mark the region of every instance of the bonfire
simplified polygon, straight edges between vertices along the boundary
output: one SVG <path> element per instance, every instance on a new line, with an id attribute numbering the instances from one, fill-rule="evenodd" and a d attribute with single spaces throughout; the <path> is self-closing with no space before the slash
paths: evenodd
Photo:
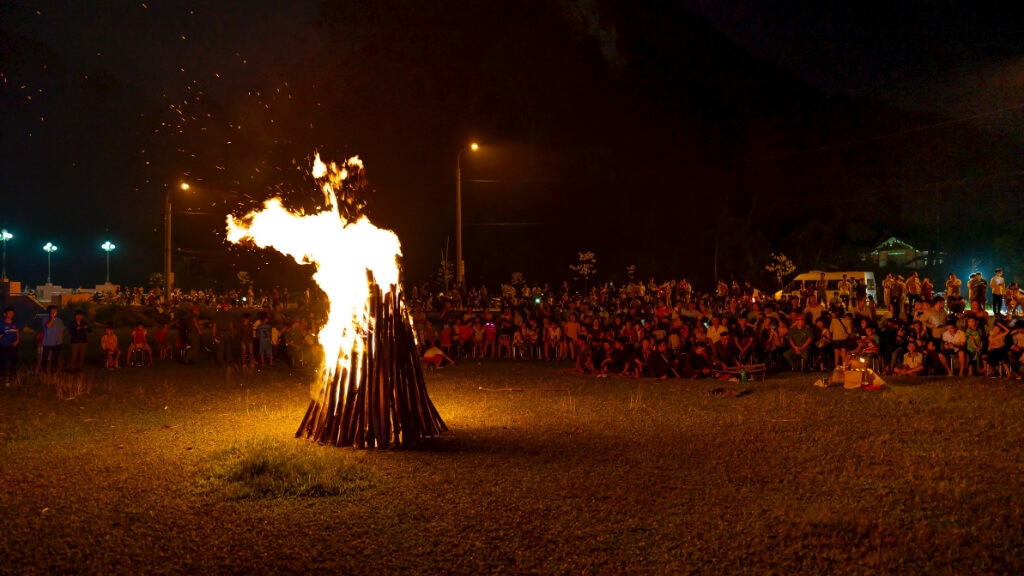
<path id="1" fill-rule="evenodd" d="M 312 388 L 311 401 L 296 434 L 329 445 L 386 448 L 393 445 L 408 447 L 447 429 L 428 396 L 414 334 L 399 283 L 400 242 L 393 232 L 375 227 L 365 216 L 350 218 L 339 204 L 338 192 L 345 192 L 351 177 L 363 169 L 358 157 L 350 158 L 344 165 L 326 164 L 316 155 L 312 172 L 324 195 L 324 209 L 311 215 L 287 210 L 279 197 L 266 201 L 263 209 L 239 218 L 227 216 L 227 239 L 235 244 L 246 240 L 261 248 L 270 247 L 316 269 L 313 278 L 330 302 L 327 319 L 317 335 L 323 351 L 318 383 Z"/>

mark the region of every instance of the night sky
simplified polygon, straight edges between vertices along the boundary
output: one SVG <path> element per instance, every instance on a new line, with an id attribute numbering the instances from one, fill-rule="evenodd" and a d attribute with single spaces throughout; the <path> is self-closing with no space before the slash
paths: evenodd
<path id="1" fill-rule="evenodd" d="M 568 279 L 578 251 L 597 253 L 599 278 L 622 279 L 626 265 L 636 264 L 640 274 L 689 278 L 708 285 L 715 274 L 760 282 L 769 251 L 785 251 L 802 268 L 845 264 L 883 237 L 894 235 L 959 258 L 1024 274 L 1019 199 L 1024 183 L 1024 31 L 1012 17 L 968 3 L 814 3 L 799 9 L 775 2 L 695 0 L 516 2 L 343 1 L 77 2 L 7 0 L 0 5 L 0 225 L 17 235 L 8 245 L 8 276 L 35 286 L 46 278 L 45 242 L 61 247 L 53 258 L 53 283 L 74 286 L 103 282 L 105 239 L 119 245 L 111 257 L 112 281 L 139 285 L 161 268 L 163 195 L 174 189 L 176 268 L 180 287 L 231 286 L 238 270 L 248 270 L 260 283 L 304 286 L 309 272 L 272 253 L 230 248 L 222 241 L 225 214 L 246 212 L 276 194 L 295 207 L 313 208 L 318 194 L 307 172 L 313 151 L 336 161 L 358 153 L 367 164 L 367 213 L 377 225 L 395 230 L 403 243 L 407 278 L 424 281 L 436 272 L 447 241 L 454 259 L 455 157 L 460 148 L 478 140 L 482 150 L 463 154 L 464 234 L 469 282 L 496 284 L 517 271 L 544 283 Z"/>

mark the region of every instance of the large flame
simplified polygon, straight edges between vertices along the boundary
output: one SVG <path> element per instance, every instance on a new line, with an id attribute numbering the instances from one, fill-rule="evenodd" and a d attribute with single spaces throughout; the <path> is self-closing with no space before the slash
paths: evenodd
<path id="1" fill-rule="evenodd" d="M 326 322 L 319 332 L 319 340 L 324 352 L 321 368 L 322 384 L 326 386 L 341 367 L 347 367 L 353 357 L 363 354 L 363 342 L 359 332 L 368 326 L 369 287 L 366 271 L 371 271 L 378 285 L 386 288 L 393 283 L 398 291 L 398 258 L 401 254 L 400 242 L 393 232 L 377 228 L 364 216 L 353 222 L 347 221 L 340 215 L 336 190 L 343 186 L 349 170 L 363 167 L 358 157 L 350 158 L 342 168 L 333 163 L 325 165 L 317 153 L 312 172 L 322 188 L 327 206 L 323 211 L 309 215 L 291 212 L 285 209 L 279 197 L 265 201 L 264 209 L 237 219 L 230 214 L 227 219 L 227 239 L 235 244 L 247 238 L 260 247 L 271 247 L 303 264 L 313 264 L 316 268 L 313 278 L 327 296 L 329 307 Z"/>

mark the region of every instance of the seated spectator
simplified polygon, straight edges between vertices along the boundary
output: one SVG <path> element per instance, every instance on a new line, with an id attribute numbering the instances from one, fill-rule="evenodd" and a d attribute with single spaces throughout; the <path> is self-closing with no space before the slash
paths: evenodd
<path id="1" fill-rule="evenodd" d="M 145 351 L 148 355 L 149 365 L 152 365 L 153 361 L 153 353 L 147 341 L 147 333 L 142 322 L 138 322 L 135 329 L 131 332 L 131 342 L 127 354 L 129 357 L 129 362 L 131 362 L 131 357 L 133 352 L 140 349 Z"/>
<path id="2" fill-rule="evenodd" d="M 647 363 L 644 368 L 643 374 L 645 377 L 665 379 L 672 367 L 671 361 L 668 356 L 666 341 L 662 340 L 657 342 L 654 351 L 649 355 Z"/>
<path id="3" fill-rule="evenodd" d="M 104 335 L 101 338 L 101 347 L 105 355 L 105 368 L 112 370 L 118 368 L 118 361 L 120 354 L 118 343 L 118 339 L 116 335 L 113 331 L 112 325 L 108 323 L 105 327 Z"/>
<path id="4" fill-rule="evenodd" d="M 967 358 L 965 349 L 966 341 L 965 333 L 957 328 L 956 324 L 951 322 L 947 324 L 947 328 L 942 335 L 942 345 L 939 358 L 948 375 L 953 376 L 951 361 L 955 356 L 959 362 L 959 376 L 963 378 L 967 365 Z"/>
<path id="5" fill-rule="evenodd" d="M 732 339 L 731 335 L 728 331 L 724 331 L 719 334 L 719 340 L 712 345 L 711 357 L 714 368 L 720 370 L 726 370 L 730 368 L 742 366 L 738 354 L 738 350 Z"/>
<path id="6" fill-rule="evenodd" d="M 683 374 L 693 379 L 708 377 L 712 374 L 712 368 L 713 364 L 706 345 L 702 343 L 696 345 L 691 353 L 686 355 L 684 361 Z"/>
<path id="7" fill-rule="evenodd" d="M 1010 330 L 1004 320 L 997 320 L 994 325 L 988 336 L 987 349 L 983 356 L 985 366 L 986 374 L 990 375 L 997 371 L 1000 366 L 1006 367 L 1010 373 L 1008 362 L 1009 353 L 1012 342 L 1010 338 Z"/>
<path id="8" fill-rule="evenodd" d="M 594 374 L 597 370 L 594 363 L 594 358 L 590 344 L 586 335 L 578 334 L 571 344 L 575 349 L 574 355 L 576 362 L 576 366 L 575 371 L 584 374 Z"/>
<path id="9" fill-rule="evenodd" d="M 813 330 L 806 325 L 806 321 L 804 315 L 797 315 L 793 326 L 788 332 L 787 341 L 789 346 L 782 355 L 790 366 L 792 370 L 797 371 L 810 366 L 812 358 L 811 350 L 814 340 Z"/>
<path id="10" fill-rule="evenodd" d="M 918 344 L 914 341 L 908 341 L 906 349 L 906 353 L 903 354 L 902 363 L 894 368 L 894 373 L 901 376 L 916 376 L 923 373 L 924 369 L 924 356 L 918 349 Z"/>

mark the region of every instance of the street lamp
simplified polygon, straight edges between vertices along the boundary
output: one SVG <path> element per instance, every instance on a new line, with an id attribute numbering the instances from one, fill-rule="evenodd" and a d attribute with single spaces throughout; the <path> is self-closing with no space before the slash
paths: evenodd
<path id="1" fill-rule="evenodd" d="M 108 241 L 106 241 L 101 247 L 106 253 L 106 267 L 107 271 L 106 278 L 106 284 L 110 284 L 109 271 L 109 262 L 110 252 L 114 250 L 116 246 Z"/>
<path id="2" fill-rule="evenodd" d="M 170 195 L 174 190 L 174 188 L 169 188 L 165 198 L 165 232 L 164 255 L 164 301 L 169 303 L 172 288 L 171 273 L 171 231 L 172 227 Z M 186 191 L 190 189 L 189 183 L 180 183 L 180 189 Z"/>
<path id="3" fill-rule="evenodd" d="M 478 143 L 473 143 L 467 148 L 463 148 L 458 152 L 457 159 L 457 167 L 456 174 L 457 178 L 456 201 L 456 256 L 457 260 L 456 265 L 456 281 L 460 284 L 464 284 L 464 268 L 462 246 L 462 221 L 461 198 L 461 174 L 460 163 L 462 153 L 469 149 L 475 151 L 479 148 Z"/>
<path id="4" fill-rule="evenodd" d="M 51 253 L 57 251 L 57 246 L 53 245 L 52 243 L 48 242 L 42 249 L 47 252 L 48 273 L 46 285 L 52 284 L 51 279 Z"/>
<path id="5" fill-rule="evenodd" d="M 5 229 L 0 230 L 0 239 L 3 243 L 3 260 L 2 279 L 4 282 L 8 282 L 6 267 L 6 247 L 8 240 L 13 239 L 13 234 L 10 233 Z"/>

